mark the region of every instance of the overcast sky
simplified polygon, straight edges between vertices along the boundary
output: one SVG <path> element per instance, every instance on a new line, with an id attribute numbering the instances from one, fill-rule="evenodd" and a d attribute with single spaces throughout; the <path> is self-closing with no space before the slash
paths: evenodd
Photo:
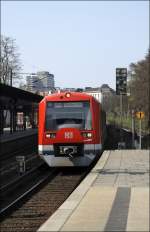
<path id="1" fill-rule="evenodd" d="M 143 1 L 81 1 L 13 1 L 2 1 L 1 6 L 1 34 L 14 38 L 21 54 L 21 59 L 23 66 L 23 72 L 27 72 L 48 71 L 54 74 L 55 78 L 55 85 L 61 87 L 83 87 L 88 86 L 95 87 L 100 86 L 105 83 L 115 89 L 115 67 L 128 67 L 131 62 L 135 62 L 144 58 L 149 46 L 149 1 Z"/>

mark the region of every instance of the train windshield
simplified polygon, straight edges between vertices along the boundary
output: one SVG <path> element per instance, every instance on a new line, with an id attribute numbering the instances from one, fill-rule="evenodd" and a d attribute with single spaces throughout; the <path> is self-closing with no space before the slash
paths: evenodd
<path id="1" fill-rule="evenodd" d="M 47 103 L 46 116 L 46 130 L 57 130 L 63 128 L 77 128 L 81 130 L 91 130 L 92 128 L 92 124 L 90 106 L 90 102 L 86 101 L 82 102 L 49 102 Z"/>

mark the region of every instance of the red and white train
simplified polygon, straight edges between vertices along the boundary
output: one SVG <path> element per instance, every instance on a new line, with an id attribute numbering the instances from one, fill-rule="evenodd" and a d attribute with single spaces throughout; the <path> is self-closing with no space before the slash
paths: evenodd
<path id="1" fill-rule="evenodd" d="M 87 166 L 94 160 L 96 156 L 102 152 L 103 146 L 106 136 L 106 121 L 105 112 L 102 111 L 101 104 L 93 97 L 84 93 L 74 92 L 60 92 L 45 97 L 39 104 L 39 120 L 38 143 L 38 148 L 40 157 L 50 166 Z"/>

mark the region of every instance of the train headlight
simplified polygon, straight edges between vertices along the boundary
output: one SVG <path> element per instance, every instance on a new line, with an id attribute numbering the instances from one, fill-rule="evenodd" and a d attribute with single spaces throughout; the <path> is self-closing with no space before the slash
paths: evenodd
<path id="1" fill-rule="evenodd" d="M 65 97 L 69 98 L 71 96 L 71 92 L 70 94 L 69 92 L 65 94 Z"/>
<path id="2" fill-rule="evenodd" d="M 92 133 L 88 132 L 87 135 L 88 138 L 91 138 L 92 137 Z"/>
<path id="3" fill-rule="evenodd" d="M 84 138 L 92 138 L 92 133 L 90 132 L 83 132 L 82 135 Z"/>
<path id="4" fill-rule="evenodd" d="M 46 136 L 46 138 L 55 138 L 56 137 L 56 133 L 47 133 Z"/>

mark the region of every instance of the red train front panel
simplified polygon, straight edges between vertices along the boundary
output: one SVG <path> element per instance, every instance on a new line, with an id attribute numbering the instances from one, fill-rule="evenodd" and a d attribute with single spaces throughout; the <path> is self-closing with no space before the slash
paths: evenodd
<path id="1" fill-rule="evenodd" d="M 101 113 L 100 105 L 93 97 L 82 93 L 61 93 L 57 94 L 53 94 L 44 98 L 39 105 L 39 144 L 38 146 L 39 150 L 39 154 L 45 161 L 49 166 L 86 166 L 90 164 L 95 157 L 102 149 L 101 118 L 100 111 Z"/>

